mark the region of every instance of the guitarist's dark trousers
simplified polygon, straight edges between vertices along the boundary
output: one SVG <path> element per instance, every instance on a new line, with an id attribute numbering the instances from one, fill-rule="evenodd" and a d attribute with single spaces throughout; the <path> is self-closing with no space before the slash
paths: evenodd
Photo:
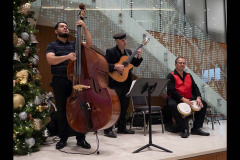
<path id="1" fill-rule="evenodd" d="M 129 100 L 130 98 L 125 95 L 129 92 L 130 87 L 129 83 L 122 83 L 122 85 L 116 86 L 110 86 L 110 88 L 115 89 L 116 92 L 118 96 L 120 101 L 121 109 L 120 116 L 117 122 L 118 131 L 121 131 L 126 129 L 126 117 L 129 104 Z M 106 131 L 111 131 L 113 127 L 111 127 L 105 130 Z"/>

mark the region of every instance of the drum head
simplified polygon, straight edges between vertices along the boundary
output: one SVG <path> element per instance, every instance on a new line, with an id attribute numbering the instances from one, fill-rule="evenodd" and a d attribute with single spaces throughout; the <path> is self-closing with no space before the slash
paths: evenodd
<path id="1" fill-rule="evenodd" d="M 192 110 L 197 111 L 201 110 L 201 107 L 197 106 L 196 101 L 196 100 L 191 101 L 193 102 L 193 105 L 191 105 Z"/>
<path id="2" fill-rule="evenodd" d="M 191 114 L 191 109 L 190 105 L 189 105 L 185 103 L 179 103 L 177 106 L 178 111 L 184 116 L 187 116 Z"/>

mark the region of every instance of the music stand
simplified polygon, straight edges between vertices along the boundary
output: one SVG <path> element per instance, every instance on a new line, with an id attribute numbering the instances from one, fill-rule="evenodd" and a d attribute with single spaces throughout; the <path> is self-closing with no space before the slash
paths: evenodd
<path id="1" fill-rule="evenodd" d="M 168 81 L 169 81 L 168 79 L 164 79 L 148 78 L 142 78 L 138 79 L 132 83 L 130 90 L 127 94 L 127 96 L 148 96 L 149 117 L 149 143 L 133 152 L 134 153 L 136 153 L 150 146 L 154 146 L 155 147 L 163 150 L 167 152 L 171 152 L 171 153 L 173 152 L 169 150 L 159 146 L 152 143 L 152 127 L 151 108 L 151 96 L 159 96 L 162 92 L 166 86 Z"/>

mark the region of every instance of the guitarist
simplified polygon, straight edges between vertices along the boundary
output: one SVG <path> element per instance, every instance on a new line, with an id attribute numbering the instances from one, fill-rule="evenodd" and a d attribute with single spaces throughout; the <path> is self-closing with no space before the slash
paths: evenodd
<path id="1" fill-rule="evenodd" d="M 109 76 L 109 87 L 115 90 L 119 98 L 121 106 L 121 111 L 120 116 L 117 123 L 118 130 L 117 133 L 126 134 L 134 134 L 135 132 L 126 129 L 126 117 L 129 104 L 129 97 L 126 96 L 130 88 L 132 81 L 132 74 L 130 69 L 126 80 L 124 82 L 120 82 L 116 81 Z M 126 33 L 120 33 L 113 36 L 115 40 L 116 46 L 112 48 L 106 50 L 106 54 L 105 57 L 107 61 L 109 64 L 109 72 L 118 71 L 122 73 L 124 69 L 124 65 L 120 64 L 115 64 L 118 63 L 122 56 L 129 56 L 132 54 L 132 50 L 126 49 L 127 40 L 126 39 Z M 134 57 L 130 63 L 134 66 L 137 67 L 139 66 L 143 59 L 141 55 L 142 54 L 142 50 L 140 47 L 137 54 L 137 58 Z M 117 138 L 117 135 L 112 132 L 112 126 L 104 131 L 105 136 L 113 138 Z"/>

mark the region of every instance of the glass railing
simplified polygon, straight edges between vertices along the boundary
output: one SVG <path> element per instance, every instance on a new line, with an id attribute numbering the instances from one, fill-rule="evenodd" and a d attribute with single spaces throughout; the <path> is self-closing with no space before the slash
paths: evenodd
<path id="1" fill-rule="evenodd" d="M 187 49 L 182 51 L 188 57 L 190 64 L 190 69 L 194 71 L 199 77 L 202 77 L 203 81 L 217 92 L 227 101 L 226 89 L 227 91 L 227 59 L 226 54 L 227 56 L 226 49 L 219 45 L 216 41 L 203 31 L 197 26 L 195 25 L 179 11 L 170 3 L 163 1 L 162 6 L 166 7 L 170 9 L 174 9 L 174 16 L 165 11 L 160 14 L 164 15 L 161 17 L 170 17 L 173 19 L 168 22 L 167 18 L 163 18 L 164 25 L 167 27 L 173 28 L 174 32 L 167 34 L 178 35 L 177 38 L 181 38 L 181 40 L 185 40 L 186 45 L 184 46 L 189 46 Z M 171 46 L 170 49 L 174 54 L 181 54 L 181 52 L 179 53 L 179 50 L 174 52 L 174 50 Z"/>
<path id="2" fill-rule="evenodd" d="M 75 37 L 77 15 L 79 14 L 79 3 L 85 4 L 86 8 L 86 14 L 87 18 L 84 20 L 88 27 L 93 37 L 93 44 L 104 52 L 109 48 L 115 46 L 115 42 L 112 36 L 117 33 L 122 32 L 127 32 L 127 48 L 134 50 L 138 47 L 146 36 L 150 38 L 150 42 L 144 47 L 142 56 L 144 60 L 139 67 L 134 68 L 133 71 L 138 77 L 147 78 L 166 78 L 167 74 L 172 71 L 175 67 L 174 63 L 176 56 L 184 56 L 187 61 L 187 71 L 191 73 L 199 87 L 204 99 L 212 106 L 215 113 L 219 112 L 226 115 L 226 71 L 225 58 L 220 51 L 219 47 L 208 38 L 204 37 L 203 33 L 186 20 L 182 14 L 174 9 L 174 7 L 165 1 L 150 0 L 146 1 L 142 0 L 136 4 L 134 0 L 121 1 L 115 0 L 84 0 L 74 1 L 42 0 L 41 7 L 39 14 L 39 18 L 48 26 L 53 26 L 59 21 L 66 21 L 71 32 Z M 217 87 L 212 86 L 209 80 L 213 69 L 219 75 L 214 76 L 217 81 Z M 192 32 L 190 27 L 194 28 Z"/>
<path id="3" fill-rule="evenodd" d="M 226 50 L 213 39 L 198 27 L 195 25 L 170 3 L 164 0 L 154 1 L 136 0 L 120 1 L 114 0 L 116 4 L 128 12 L 129 16 L 133 18 L 140 25 L 146 30 L 166 48 L 169 51 L 165 53 L 165 57 L 166 63 L 174 62 L 175 58 L 176 57 L 170 58 L 169 53 L 171 53 L 177 56 L 184 56 L 187 62 L 188 72 L 193 72 L 196 82 L 199 86 L 203 97 L 212 106 L 216 106 L 215 111 L 223 112 L 226 113 L 227 87 L 227 56 Z M 170 69 L 172 64 L 168 64 Z"/>
<path id="4" fill-rule="evenodd" d="M 181 55 L 187 58 L 187 65 L 190 70 L 196 74 L 196 75 L 202 79 L 194 78 L 198 80 L 195 82 L 201 86 L 201 92 L 207 102 L 212 106 L 216 113 L 226 113 L 226 109 L 227 105 L 226 103 L 227 97 L 227 63 L 226 50 L 221 46 L 213 39 L 198 27 L 195 25 L 180 12 L 172 6 L 173 5 L 163 0 L 162 6 L 170 10 L 174 10 L 174 12 L 163 10 L 161 12 L 161 16 L 163 21 L 162 28 L 171 28 L 166 31 L 171 31 L 165 34 L 168 36 L 174 34 L 174 41 L 169 38 L 169 40 L 164 43 L 169 44 L 168 48 L 171 52 L 177 56 Z"/>

